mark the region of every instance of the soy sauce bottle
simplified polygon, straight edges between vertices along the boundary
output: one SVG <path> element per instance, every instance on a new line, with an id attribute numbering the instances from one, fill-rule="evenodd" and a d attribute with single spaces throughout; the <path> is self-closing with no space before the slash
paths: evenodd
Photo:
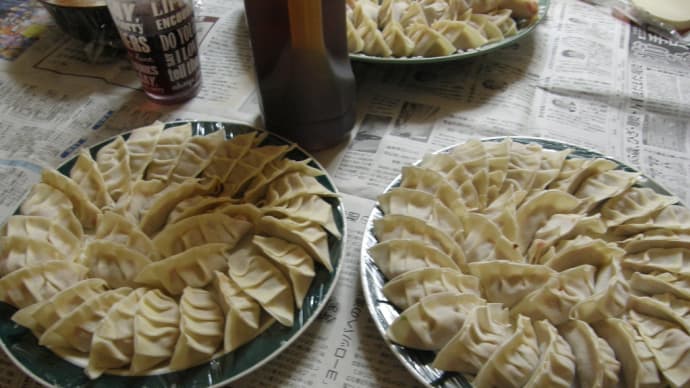
<path id="1" fill-rule="evenodd" d="M 260 102 L 265 128 L 296 142 L 307 150 L 315 151 L 330 147 L 344 140 L 349 134 L 355 121 L 355 82 L 347 51 L 345 16 L 345 0 L 245 0 L 244 5 L 254 59 L 254 66 L 260 93 Z"/>

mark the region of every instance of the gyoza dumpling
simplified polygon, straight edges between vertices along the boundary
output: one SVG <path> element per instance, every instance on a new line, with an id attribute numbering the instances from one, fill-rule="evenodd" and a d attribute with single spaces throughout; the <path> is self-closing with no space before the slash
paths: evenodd
<path id="1" fill-rule="evenodd" d="M 154 246 L 149 237 L 144 234 L 136 224 L 134 224 L 121 215 L 110 211 L 104 213 L 100 220 L 99 224 L 96 229 L 95 235 L 95 239 L 109 241 L 124 246 L 150 258 L 151 255 L 154 250 Z"/>
<path id="2" fill-rule="evenodd" d="M 531 186 L 532 190 L 544 190 L 551 182 L 557 178 L 562 168 L 564 162 L 566 158 L 572 151 L 571 149 L 563 149 L 565 150 L 549 152 L 548 151 L 540 153 L 542 156 L 540 164 L 540 168 L 537 172 Z M 513 21 L 513 28 L 514 26 L 514 22 L 510 17 L 507 20 Z"/>
<path id="3" fill-rule="evenodd" d="M 484 146 L 483 142 L 477 139 L 472 139 L 449 149 L 448 154 L 461 165 L 468 175 L 472 176 L 483 170 L 489 170 L 488 158 L 488 154 Z"/>
<path id="4" fill-rule="evenodd" d="M 439 200 L 448 208 L 452 210 L 456 215 L 461 216 L 465 214 L 467 210 L 464 204 L 460 199 L 460 195 L 445 179 L 443 175 L 436 171 L 426 168 L 414 166 L 404 166 L 402 172 L 400 186 L 402 188 L 412 189 L 426 192 L 433 195 Z"/>
<path id="5" fill-rule="evenodd" d="M 285 158 L 274 160 L 267 164 L 260 173 L 251 180 L 244 193 L 243 198 L 244 202 L 256 203 L 265 196 L 268 185 L 276 179 L 283 175 L 294 172 L 298 172 L 301 174 L 314 177 L 324 175 L 323 171 L 310 165 L 314 162 L 310 157 L 300 161 Z"/>
<path id="6" fill-rule="evenodd" d="M 89 360 L 84 372 L 92 379 L 96 379 L 105 371 L 126 367 L 130 364 L 134 351 L 134 319 L 139 301 L 148 290 L 145 288 L 138 288 L 112 305 L 94 331 L 92 338 Z"/>
<path id="7" fill-rule="evenodd" d="M 225 274 L 215 271 L 215 276 L 213 282 L 213 289 L 225 315 L 224 340 L 223 352 L 227 353 L 233 351 L 239 347 L 250 341 L 260 334 L 276 321 L 274 318 L 262 309 L 261 305 L 254 299 L 243 291 L 241 287 Z"/>
<path id="8" fill-rule="evenodd" d="M 361 51 L 368 55 L 384 57 L 389 57 L 392 55 L 392 51 L 386 42 L 381 31 L 378 28 L 376 21 L 369 17 L 365 17 L 358 23 L 354 23 L 357 33 L 361 38 L 364 44 L 364 46 Z"/>
<path id="9" fill-rule="evenodd" d="M 640 272 L 647 273 L 657 271 L 662 271 L 682 275 L 690 275 L 690 249 L 680 248 L 652 248 L 645 251 L 634 253 L 629 253 L 624 256 L 622 260 L 622 266 Z"/>
<path id="10" fill-rule="evenodd" d="M 571 387 L 574 381 L 576 367 L 574 354 L 570 346 L 553 325 L 545 320 L 534 322 L 535 332 L 538 340 L 540 357 L 536 368 L 529 379 L 525 384 L 525 387 L 560 387 L 567 388 Z"/>
<path id="11" fill-rule="evenodd" d="M 248 222 L 254 225 L 258 224 L 263 215 L 262 210 L 252 204 L 246 203 L 227 203 L 214 210 L 217 213 L 224 214 L 236 219 Z"/>
<path id="12" fill-rule="evenodd" d="M 50 218 L 74 234 L 77 238 L 81 239 L 83 234 L 83 227 L 73 212 L 73 205 L 67 196 L 61 191 L 56 189 L 51 186 L 44 183 L 37 183 L 31 189 L 27 197 L 20 207 L 20 214 L 28 216 L 36 216 Z"/>
<path id="13" fill-rule="evenodd" d="M 420 2 L 413 1 L 415 2 L 410 2 L 401 15 L 399 21 L 403 26 L 406 30 L 410 26 L 416 24 L 420 24 L 427 25 L 429 24 L 426 17 L 426 14 Z"/>
<path id="14" fill-rule="evenodd" d="M 517 241 L 518 230 L 516 207 L 524 198 L 527 192 L 523 191 L 515 191 L 511 185 L 498 196 L 490 204 L 484 211 L 484 215 L 498 227 L 505 238 L 513 242 Z"/>
<path id="15" fill-rule="evenodd" d="M 346 38 L 348 45 L 348 53 L 357 53 L 361 52 L 364 48 L 365 43 L 350 18 L 346 18 Z"/>
<path id="16" fill-rule="evenodd" d="M 294 319 L 294 299 L 292 289 L 289 281 L 275 265 L 271 263 L 270 259 L 266 258 L 259 249 L 247 242 L 227 256 L 228 270 L 231 279 L 235 281 L 245 292 L 259 302 L 265 310 L 284 326 L 291 327 Z"/>
<path id="17" fill-rule="evenodd" d="M 300 222 L 289 219 L 280 219 L 270 216 L 263 216 L 256 227 L 256 233 L 274 236 L 299 245 L 311 255 L 313 259 L 320 263 L 331 273 L 333 270 L 328 242 L 328 237 L 325 231 L 317 225 L 308 221 Z"/>
<path id="18" fill-rule="evenodd" d="M 329 190 L 320 183 L 315 177 L 302 174 L 298 172 L 292 172 L 281 176 L 269 184 L 266 193 L 265 199 L 262 205 L 276 205 L 288 201 L 293 198 L 310 194 L 326 197 L 336 197 L 339 195 Z"/>
<path id="19" fill-rule="evenodd" d="M 212 181 L 205 183 L 195 180 L 188 180 L 178 184 L 174 183 L 168 185 L 156 195 L 149 203 L 150 205 L 141 216 L 140 225 L 142 231 L 149 236 L 152 236 L 160 230 L 167 222 L 168 216 L 178 203 L 187 198 L 199 195 L 207 194 L 218 191 L 219 185 L 219 181 Z"/>
<path id="20" fill-rule="evenodd" d="M 455 47 L 461 50 L 466 50 L 480 47 L 488 43 L 488 39 L 483 31 L 473 24 L 460 20 L 436 20 L 431 27 L 440 33 Z"/>
<path id="21" fill-rule="evenodd" d="M 162 288 L 173 295 L 180 295 L 186 286 L 203 287 L 212 281 L 213 270 L 224 270 L 229 266 L 223 253 L 230 247 L 226 244 L 220 243 L 210 243 L 194 247 L 180 253 L 144 266 L 134 280 L 138 283 L 152 287 Z"/>
<path id="22" fill-rule="evenodd" d="M 663 195 L 659 194 L 650 188 L 643 187 L 643 188 L 633 187 L 620 195 L 607 200 L 602 206 L 600 211 L 603 218 L 608 226 L 615 226 L 627 222 L 642 220 L 659 210 L 675 203 L 679 201 L 676 197 Z"/>
<path id="23" fill-rule="evenodd" d="M 478 187 L 488 189 L 488 176 L 485 171 L 477 176 L 472 176 L 463 165 L 450 155 L 444 153 L 426 154 L 420 163 L 420 167 L 432 170 L 440 174 L 444 180 L 448 182 L 455 192 L 457 192 L 463 203 L 462 207 L 472 210 L 476 210 L 481 207 L 480 198 Z"/>
<path id="24" fill-rule="evenodd" d="M 654 248 L 686 248 L 690 249 L 690 233 L 683 231 L 675 231 L 664 229 L 654 229 L 639 234 L 623 241 L 618 243 L 625 249 L 627 253 L 636 253 L 648 250 Z"/>
<path id="25" fill-rule="evenodd" d="M 63 209 L 71 212 L 73 209 L 72 201 L 61 191 L 48 184 L 39 182 L 31 187 L 30 191 L 20 207 L 20 213 L 24 215 L 29 215 L 49 217 L 56 215 L 58 209 Z"/>
<path id="26" fill-rule="evenodd" d="M 570 311 L 570 317 L 588 322 L 593 322 L 611 317 L 619 316 L 625 312 L 628 306 L 628 301 L 630 294 L 630 287 L 621 270 L 620 264 L 617 260 L 613 260 L 609 264 L 599 267 L 595 280 L 594 291 L 592 295 L 577 303 Z"/>
<path id="27" fill-rule="evenodd" d="M 101 279 L 85 279 L 57 293 L 50 298 L 38 303 L 32 304 L 19 310 L 12 316 L 12 320 L 25 327 L 29 328 L 38 339 L 47 328 L 59 320 L 85 301 L 94 296 L 107 290 L 107 284 Z"/>
<path id="28" fill-rule="evenodd" d="M 242 134 L 237 134 L 230 139 L 222 143 L 218 148 L 213 156 L 209 165 L 203 171 L 201 175 L 207 179 L 217 178 L 223 183 L 234 167 L 238 160 L 242 158 L 254 144 L 257 139 L 257 132 L 253 132 L 255 131 Z"/>
<path id="29" fill-rule="evenodd" d="M 9 237 L 24 237 L 45 242 L 49 244 L 59 251 L 65 257 L 70 258 L 76 255 L 81 246 L 81 239 L 68 230 L 57 220 L 46 217 L 38 216 L 32 216 L 14 215 L 9 217 L 2 231 L 2 235 Z M 8 247 L 2 244 L 2 250 L 7 251 Z"/>
<path id="30" fill-rule="evenodd" d="M 506 177 L 503 183 L 504 190 L 510 187 L 517 191 L 530 191 L 540 169 L 542 156 L 541 155 L 543 151 L 540 145 L 532 143 L 528 144 L 512 143 L 509 158 L 509 164 L 506 173 Z M 476 28 L 482 28 L 482 26 L 472 22 Z M 492 40 L 490 36 L 486 35 L 488 40 Z M 483 31 L 486 34 L 486 30 Z"/>
<path id="31" fill-rule="evenodd" d="M 74 257 L 68 257 L 48 242 L 21 236 L 12 236 L 8 237 L 0 237 L 0 277 L 27 266 L 38 264 L 51 260 L 67 260 L 72 261 Z"/>
<path id="32" fill-rule="evenodd" d="M 690 300 L 679 298 L 671 294 L 663 294 L 653 295 L 655 297 L 630 295 L 630 306 L 631 308 L 644 314 L 673 322 L 681 326 L 690 334 Z"/>
<path id="33" fill-rule="evenodd" d="M 476 388 L 493 387 L 522 387 L 532 374 L 539 360 L 539 344 L 530 318 L 521 315 L 517 318 L 515 331 L 502 343 L 496 349 L 480 369 L 472 383 Z"/>
<path id="34" fill-rule="evenodd" d="M 180 201 L 170 213 L 168 217 L 168 224 L 172 224 L 189 217 L 213 211 L 221 206 L 236 203 L 233 199 L 226 197 L 218 197 L 211 195 L 196 195 Z"/>
<path id="35" fill-rule="evenodd" d="M 183 147 L 188 138 L 192 137 L 192 130 L 190 122 L 185 124 L 176 126 L 164 130 L 160 135 L 152 151 L 150 160 L 146 166 L 144 173 L 144 179 L 147 180 L 157 179 L 165 182 L 169 179 L 172 172 L 183 149 Z"/>
<path id="36" fill-rule="evenodd" d="M 569 344 L 575 357 L 576 365 L 576 374 L 578 386 L 584 387 L 601 388 L 617 386 L 619 381 L 620 364 L 616 358 L 613 350 L 610 345 L 596 334 L 590 325 L 578 320 L 572 320 L 559 327 L 560 332 Z"/>
<path id="37" fill-rule="evenodd" d="M 372 246 L 368 251 L 379 269 L 383 272 L 387 279 L 392 279 L 402 274 L 416 269 L 425 268 L 449 268 L 460 272 L 460 269 L 451 257 L 434 247 L 420 240 L 402 239 L 391 239 Z"/>
<path id="38" fill-rule="evenodd" d="M 432 367 L 442 370 L 476 374 L 498 347 L 502 343 L 510 336 L 513 330 L 509 318 L 509 312 L 499 303 L 488 303 L 484 305 L 477 305 L 467 316 L 461 328 L 453 338 L 436 354 Z"/>
<path id="39" fill-rule="evenodd" d="M 542 255 L 560 240 L 568 240 L 576 236 L 600 235 L 606 232 L 607 228 L 598 214 L 587 217 L 581 214 L 554 214 L 543 226 L 536 231 L 533 239 L 528 249 L 527 256 L 528 261 L 535 263 L 543 263 Z"/>
<path id="40" fill-rule="evenodd" d="M 70 171 L 70 177 L 83 191 L 90 202 L 100 209 L 111 206 L 114 202 L 109 193 L 103 177 L 96 163 L 87 149 L 81 149 L 80 153 L 74 165 Z"/>
<path id="41" fill-rule="evenodd" d="M 393 342 L 410 348 L 424 350 L 439 350 L 455 335 L 462 326 L 469 312 L 477 305 L 482 305 L 486 302 L 480 297 L 470 294 L 463 294 L 455 292 L 445 292 L 427 295 L 403 311 L 391 324 L 386 331 L 386 336 Z"/>
<path id="42" fill-rule="evenodd" d="M 139 225 L 141 219 L 148 211 L 153 201 L 166 187 L 165 182 L 158 180 L 139 180 L 132 184 L 130 192 L 121 196 L 115 205 L 113 211 L 127 218 L 127 220 L 135 224 Z"/>
<path id="43" fill-rule="evenodd" d="M 642 233 L 654 229 L 658 229 L 672 231 L 690 230 L 690 209 L 680 205 L 672 205 L 665 207 L 648 219 L 637 223 L 626 223 L 615 227 L 613 232 L 617 235 L 624 236 L 631 236 L 638 233 Z"/>
<path id="44" fill-rule="evenodd" d="M 217 150 L 225 140 L 225 130 L 220 130 L 205 136 L 194 136 L 187 139 L 184 144 L 169 177 L 170 181 L 179 183 L 187 179 L 196 177 L 211 161 L 213 156 Z"/>
<path id="45" fill-rule="evenodd" d="M 462 246 L 465 256 L 466 262 L 469 263 L 480 261 L 487 261 L 504 259 L 517 262 L 525 262 L 524 258 L 516 248 L 515 244 L 503 236 L 498 226 L 487 217 L 478 213 L 471 212 L 463 216 L 464 232 L 464 238 L 462 242 Z"/>
<path id="46" fill-rule="evenodd" d="M 104 279 L 110 288 L 125 287 L 136 287 L 134 280 L 143 268 L 150 264 L 151 260 L 146 256 L 138 252 L 123 245 L 104 240 L 94 240 L 88 243 L 79 262 L 89 268 L 89 276 Z"/>
<path id="47" fill-rule="evenodd" d="M 298 309 L 302 308 L 303 301 L 307 293 L 315 275 L 314 266 L 314 262 L 311 256 L 300 246 L 278 238 L 254 235 L 251 242 L 262 251 L 264 255 L 279 264 L 279 266 L 287 275 L 291 282 L 296 305 Z"/>
<path id="48" fill-rule="evenodd" d="M 583 200 L 586 205 L 583 211 L 588 212 L 602 201 L 615 196 L 619 195 L 629 189 L 637 180 L 640 174 L 621 170 L 608 170 L 590 177 L 580 184 L 579 188 L 573 193 L 575 197 Z"/>
<path id="49" fill-rule="evenodd" d="M 145 168 L 151 160 L 154 149 L 163 130 L 164 124 L 160 122 L 156 122 L 151 125 L 134 129 L 130 134 L 126 141 L 126 146 L 129 156 L 130 171 L 132 180 L 136 180 L 143 176 Z"/>
<path id="50" fill-rule="evenodd" d="M 203 362 L 210 360 L 219 348 L 223 340 L 224 316 L 221 309 L 210 292 L 203 289 L 187 287 L 184 290 L 180 299 L 180 334 L 170 361 L 170 370 L 177 370 L 185 369 Z"/>
<path id="51" fill-rule="evenodd" d="M 112 305 L 128 295 L 132 290 L 129 288 L 118 288 L 120 289 L 106 291 L 98 294 L 85 301 L 52 325 L 46 329 L 39 339 L 39 344 L 47 347 L 61 355 L 70 354 L 73 349 L 82 354 L 90 352 L 92 339 L 94 331 Z"/>
<path id="52" fill-rule="evenodd" d="M 580 235 L 574 239 L 561 241 L 556 247 L 545 254 L 541 257 L 540 262 L 545 265 L 559 272 L 583 264 L 589 264 L 599 267 L 610 264 L 613 261 L 618 261 L 626 253 L 622 249 L 617 247 L 615 243 L 608 243 L 601 239 L 596 239 L 586 236 Z"/>
<path id="53" fill-rule="evenodd" d="M 472 139 L 455 146 L 448 150 L 448 154 L 462 165 L 470 175 L 474 175 L 480 171 L 489 169 L 488 158 L 488 154 L 484 146 L 483 142 L 477 139 Z"/>
<path id="54" fill-rule="evenodd" d="M 473 295 L 481 297 L 479 280 L 473 276 L 463 274 L 459 271 L 446 268 L 419 268 L 421 269 L 412 270 L 397 276 L 384 284 L 381 292 L 388 298 L 391 303 L 401 310 L 404 310 L 426 296 L 438 293 L 447 292 L 455 292 Z"/>
<path id="55" fill-rule="evenodd" d="M 88 268 L 79 264 L 62 260 L 50 260 L 40 263 L 26 266 L 0 278 L 0 300 L 18 308 L 22 308 L 47 299 L 85 278 Z"/>
<path id="56" fill-rule="evenodd" d="M 394 214 L 406 215 L 420 219 L 452 236 L 458 231 L 462 230 L 463 226 L 458 216 L 441 202 L 436 199 L 434 195 L 423 191 L 403 188 L 394 188 L 378 197 L 378 203 L 385 215 Z"/>
<path id="57" fill-rule="evenodd" d="M 507 173 L 510 159 L 510 154 L 512 147 L 512 141 L 508 136 L 499 142 L 492 142 L 488 141 L 483 143 L 484 149 L 487 155 L 490 168 L 489 179 L 489 186 L 487 190 L 487 203 L 492 204 L 497 197 L 503 193 L 501 189 L 507 177 Z"/>
<path id="58" fill-rule="evenodd" d="M 437 20 L 448 19 L 454 19 L 458 17 L 458 13 L 461 8 L 458 1 L 434 0 L 423 0 L 421 3 L 427 19 L 430 24 Z"/>
<path id="59" fill-rule="evenodd" d="M 465 270 L 465 257 L 461 248 L 450 236 L 418 219 L 412 217 L 400 215 L 388 215 L 374 220 L 374 233 L 379 242 L 383 242 L 394 239 L 406 239 L 419 240 L 438 249 L 452 258 L 461 270 Z"/>
<path id="60" fill-rule="evenodd" d="M 598 174 L 614 169 L 618 165 L 611 160 L 600 158 L 596 159 L 571 159 L 565 162 L 557 179 L 549 185 L 549 189 L 559 189 L 572 194 L 576 193 L 582 183 L 589 178 Z"/>
<path id="61" fill-rule="evenodd" d="M 391 55 L 398 57 L 405 57 L 409 56 L 414 52 L 415 44 L 413 40 L 408 37 L 400 23 L 396 21 L 394 21 L 387 24 L 382 31 L 382 36 L 387 45 L 391 50 Z"/>
<path id="62" fill-rule="evenodd" d="M 690 277 L 678 275 L 666 272 L 653 274 L 645 274 L 635 271 L 629 279 L 629 283 L 633 290 L 650 295 L 669 293 L 680 298 L 690 300 Z"/>
<path id="63" fill-rule="evenodd" d="M 648 387 L 663 386 L 662 380 L 655 362 L 654 355 L 648 346 L 632 325 L 623 319 L 615 318 L 608 318 L 608 319 L 595 323 L 594 328 L 598 335 L 605 339 L 614 351 L 616 356 L 620 363 L 625 386 L 633 387 L 650 386 Z"/>
<path id="64" fill-rule="evenodd" d="M 679 387 L 686 387 L 690 382 L 690 336 L 677 324 L 664 320 L 638 313 L 634 310 L 631 310 L 629 322 L 634 326 L 653 355 L 660 372 L 668 381 L 672 386 Z"/>
<path id="65" fill-rule="evenodd" d="M 85 229 L 94 229 L 101 214 L 100 209 L 88 198 L 87 194 L 75 181 L 68 177 L 63 175 L 56 170 L 48 169 L 44 169 L 42 175 L 42 182 L 47 184 L 63 192 L 72 203 L 75 214 Z"/>
<path id="66" fill-rule="evenodd" d="M 526 252 L 537 230 L 543 226 L 549 218 L 558 213 L 570 213 L 581 203 L 578 199 L 571 195 L 558 190 L 547 190 L 541 192 L 526 200 L 517 210 L 516 220 L 520 228 L 517 241 L 522 253 Z"/>
<path id="67" fill-rule="evenodd" d="M 482 287 L 483 294 L 489 301 L 502 303 L 507 307 L 511 307 L 517 303 L 526 296 L 537 289 L 544 286 L 546 283 L 556 272 L 549 268 L 539 265 L 512 262 L 502 260 L 478 262 L 468 264 L 470 274 L 478 278 Z"/>
<path id="68" fill-rule="evenodd" d="M 597 269 L 590 265 L 581 265 L 552 276 L 545 285 L 529 294 L 516 304 L 510 311 L 513 316 L 520 314 L 528 315 L 534 319 L 547 319 L 556 326 L 569 320 L 569 312 L 574 305 L 583 299 L 592 295 L 594 291 L 594 276 Z"/>
<path id="69" fill-rule="evenodd" d="M 122 136 L 117 136 L 115 140 L 100 149 L 96 155 L 96 163 L 108 192 L 113 201 L 117 201 L 122 195 L 129 192 L 131 187 L 132 176 L 130 162 L 130 157 L 126 143 Z"/>
<path id="70" fill-rule="evenodd" d="M 222 243 L 227 244 L 229 248 L 235 245 L 244 236 L 252 230 L 252 224 L 242 220 L 230 217 L 224 214 L 213 212 L 190 217 L 168 226 L 153 239 L 153 243 L 160 257 L 165 258 L 178 254 L 188 249 L 210 243 Z"/>
<path id="71" fill-rule="evenodd" d="M 487 169 L 482 169 L 476 172 L 472 172 L 467 169 L 466 164 L 459 164 L 448 173 L 446 177 L 461 195 L 466 207 L 475 210 L 481 210 L 486 208 L 488 201 L 488 196 L 490 177 Z"/>
<path id="72" fill-rule="evenodd" d="M 296 146 L 292 144 L 290 145 L 269 145 L 251 148 L 242 158 L 238 160 L 229 174 L 223 182 L 223 194 L 232 197 L 241 197 L 250 181 L 261 172 L 266 165 L 275 160 L 282 158 Z"/>
<path id="73" fill-rule="evenodd" d="M 388 24 L 392 22 L 399 22 L 402 15 L 409 5 L 411 0 L 382 0 L 378 11 L 377 20 L 379 26 L 384 27 Z"/>
<path id="74" fill-rule="evenodd" d="M 486 32 L 487 30 L 487 35 L 491 36 L 495 35 L 502 39 L 517 34 L 517 23 L 511 16 L 511 11 L 507 9 L 498 9 L 486 14 L 473 13 L 470 20 L 476 23 L 482 24 Z M 499 30 L 494 33 L 493 30 Z"/>
<path id="75" fill-rule="evenodd" d="M 134 320 L 134 351 L 130 367 L 130 371 L 135 374 L 140 374 L 168 360 L 172 355 L 180 333 L 180 313 L 178 303 L 158 289 L 154 289 L 146 292 L 138 302 Z"/>
<path id="76" fill-rule="evenodd" d="M 303 221 L 310 221 L 320 225 L 339 240 L 342 235 L 335 221 L 331 204 L 327 202 L 319 196 L 315 195 L 300 196 L 279 204 L 266 206 L 261 209 L 264 214 L 272 215 L 276 214 L 280 217 L 289 217 L 296 220 Z"/>

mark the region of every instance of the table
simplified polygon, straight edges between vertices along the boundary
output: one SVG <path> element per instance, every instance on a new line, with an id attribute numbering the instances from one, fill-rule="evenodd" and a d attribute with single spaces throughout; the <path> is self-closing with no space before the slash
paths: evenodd
<path id="1" fill-rule="evenodd" d="M 346 263 L 335 293 L 315 324 L 284 353 L 232 386 L 274 386 L 413 387 L 418 385 L 386 347 L 369 316 L 360 290 L 358 270 L 359 247 L 367 217 L 376 197 L 400 171 L 400 167 L 418 160 L 424 153 L 473 138 L 513 135 L 545 137 L 595 149 L 641 170 L 686 202 L 690 197 L 690 50 L 612 17 L 608 9 L 573 0 L 552 0 L 547 18 L 527 38 L 491 54 L 462 61 L 420 65 L 353 63 L 358 86 L 356 126 L 349 141 L 315 155 L 335 180 L 345 200 L 349 234 Z M 0 113 L 0 214 L 3 220 L 14 211 L 31 185 L 38 181 L 41 167 L 56 166 L 76 153 L 78 149 L 155 120 L 170 121 L 179 119 L 230 120 L 261 126 L 247 32 L 240 0 L 200 0 L 196 2 L 203 78 L 201 94 L 185 104 L 161 107 L 148 100 L 139 89 L 137 78 L 125 58 L 94 63 L 87 61 L 83 45 L 63 35 L 36 1 L 12 0 L 0 4 Z M 0 387 L 33 387 L 37 385 L 2 356 L 0 363 Z"/>

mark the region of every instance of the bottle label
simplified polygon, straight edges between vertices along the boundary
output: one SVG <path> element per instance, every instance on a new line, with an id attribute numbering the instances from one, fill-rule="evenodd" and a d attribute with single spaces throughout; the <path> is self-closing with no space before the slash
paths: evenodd
<path id="1" fill-rule="evenodd" d="M 190 0 L 178 0 L 128 1 L 108 0 L 108 7 L 125 46 L 134 69 L 138 74 L 143 87 L 147 92 L 162 96 L 180 94 L 195 86 L 200 80 L 200 67 L 193 10 Z"/>

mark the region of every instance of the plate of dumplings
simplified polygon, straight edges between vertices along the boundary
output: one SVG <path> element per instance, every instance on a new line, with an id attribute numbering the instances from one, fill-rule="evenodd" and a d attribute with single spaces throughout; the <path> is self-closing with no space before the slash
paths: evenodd
<path id="1" fill-rule="evenodd" d="M 688 386 L 690 381 L 690 210 L 664 188 L 629 166 L 591 150 L 543 138 L 505 137 L 468 141 L 425 156 L 418 163 L 402 168 L 401 175 L 380 195 L 369 219 L 362 244 L 361 273 L 366 303 L 379 331 L 395 355 L 412 375 L 428 387 L 541 387 Z"/>
<path id="2" fill-rule="evenodd" d="M 347 43 L 351 59 L 364 62 L 385 63 L 430 63 L 460 60 L 488 53 L 507 46 L 528 35 L 547 14 L 550 0 L 348 0 L 346 15 Z"/>
<path id="3" fill-rule="evenodd" d="M 324 169 L 300 147 L 276 135 L 238 123 L 191 121 L 153 124 L 133 130 L 84 150 L 56 169 L 47 169 L 0 231 L 0 346 L 25 373 L 44 385 L 67 387 L 192 386 L 221 386 L 257 369 L 289 346 L 316 319 L 334 289 L 339 274 L 345 238 L 343 206 L 336 188 Z"/>

